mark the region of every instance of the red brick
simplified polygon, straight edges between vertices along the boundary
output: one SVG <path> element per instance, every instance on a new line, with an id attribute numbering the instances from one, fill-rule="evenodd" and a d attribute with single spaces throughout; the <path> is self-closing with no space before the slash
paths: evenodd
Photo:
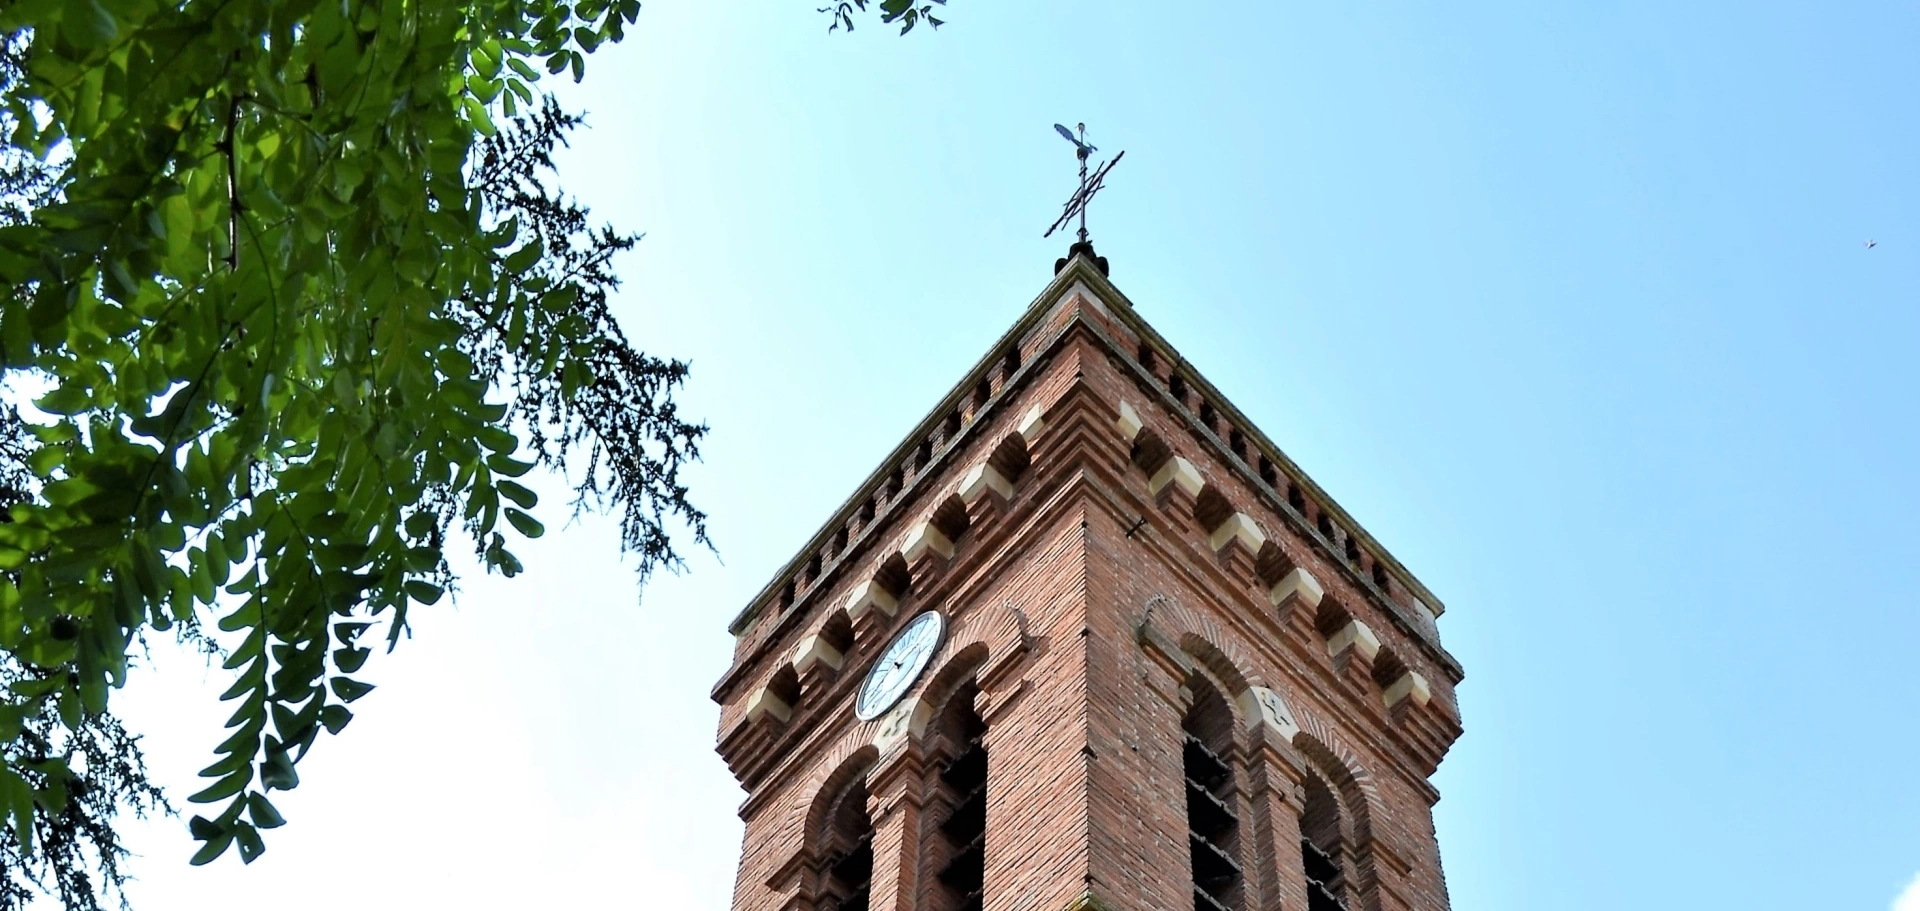
<path id="1" fill-rule="evenodd" d="M 954 744 L 931 733 L 874 747 L 882 724 L 854 719 L 852 697 L 878 652 L 909 616 L 939 609 L 950 630 L 932 666 L 908 697 L 937 708 L 972 681 L 989 757 L 984 903 L 987 911 L 1052 911 L 1092 900 L 1116 911 L 1157 911 L 1192 907 L 1181 746 L 1188 680 L 1204 680 L 1232 701 L 1261 687 L 1280 694 L 1302 731 L 1288 737 L 1238 702 L 1228 763 L 1234 768 L 1241 911 L 1306 907 L 1299 841 L 1308 794 L 1327 794 L 1340 811 L 1339 853 L 1350 911 L 1445 910 L 1449 905 L 1430 813 L 1438 794 L 1427 781 L 1461 731 L 1453 692 L 1462 675 L 1421 606 L 1440 603 L 1150 330 L 1111 284 L 1082 257 L 1071 262 L 1009 335 L 928 417 L 736 622 L 736 662 L 713 692 L 722 707 L 720 750 L 749 794 L 734 911 L 814 908 L 823 880 L 824 803 L 854 780 L 865 780 L 875 833 L 874 911 L 955 911 L 933 874 L 949 850 L 935 832 L 954 798 L 937 781 Z M 971 467 L 990 457 L 1037 404 L 1046 427 L 1025 446 L 1031 461 L 1004 503 L 989 493 L 970 507 L 952 558 L 922 556 L 892 617 L 869 610 L 840 671 L 814 666 L 789 720 L 746 721 L 747 700 L 778 673 L 802 638 L 823 628 L 858 584 L 877 577 L 911 527 L 930 518 Z M 1380 639 L 1380 656 L 1330 655 L 1313 611 L 1275 608 L 1260 572 L 1275 566 L 1303 567 L 1323 586 L 1326 612 L 1365 623 Z M 1124 399 L 1150 433 L 1201 471 L 1204 504 L 1173 485 L 1156 498 L 1115 422 Z M 1261 555 L 1236 542 L 1215 553 L 1208 539 L 1222 509 L 1249 515 L 1271 545 Z M 1381 664 L 1424 677 L 1432 700 L 1385 705 Z M 898 497 L 884 496 L 895 469 L 916 459 L 925 442 L 930 463 L 903 474 Z M 1187 387 L 1184 406 L 1166 391 L 1167 364 L 1178 364 Z M 1311 494 L 1307 511 L 1285 505 L 1289 481 Z M 1331 539 L 1308 521 L 1325 511 L 1336 529 Z M 1152 371 L 1138 363 L 1143 343 L 1158 352 Z M 1005 353 L 1017 346 L 1021 367 L 1008 377 Z M 818 580 L 796 584 L 819 554 Z M 782 611 L 779 594 L 793 581 L 794 600 Z M 1261 456 L 1272 464 L 1273 484 L 1260 478 Z"/>

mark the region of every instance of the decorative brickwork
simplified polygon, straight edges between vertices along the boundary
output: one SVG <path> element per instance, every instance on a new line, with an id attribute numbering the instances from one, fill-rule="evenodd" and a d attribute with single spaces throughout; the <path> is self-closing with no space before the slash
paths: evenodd
<path id="1" fill-rule="evenodd" d="M 719 750 L 748 793 L 735 911 L 1167 911 L 1446 911 L 1448 900 L 1430 812 L 1439 795 L 1427 782 L 1461 731 L 1454 691 L 1463 674 L 1438 641 L 1438 600 L 1154 332 L 1087 258 L 1076 255 L 1010 331 L 735 621 L 736 661 L 712 693 L 722 707 Z M 854 719 L 853 696 L 905 621 L 931 609 L 946 617 L 946 635 L 924 677 L 872 722 Z"/>

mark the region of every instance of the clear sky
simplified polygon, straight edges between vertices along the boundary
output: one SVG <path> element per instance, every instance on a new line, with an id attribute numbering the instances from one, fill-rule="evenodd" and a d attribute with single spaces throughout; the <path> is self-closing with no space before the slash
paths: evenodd
<path id="1" fill-rule="evenodd" d="M 716 709 L 706 694 L 728 662 L 726 623 L 1044 286 L 1065 243 L 1039 237 L 1072 187 L 1072 155 L 1050 124 L 1084 121 L 1103 151 L 1126 150 L 1092 216 L 1118 285 L 1183 353 L 1449 605 L 1441 634 L 1469 674 L 1459 692 L 1467 732 L 1439 773 L 1438 828 L 1455 907 L 1467 911 L 1670 909 L 1888 909 L 1920 910 L 1920 615 L 1915 598 L 1920 311 L 1920 5 L 1908 2 L 1211 3 L 954 0 L 947 28 L 901 39 L 876 25 L 830 37 L 813 1 L 652 0 L 627 43 L 594 56 L 586 84 L 566 93 L 594 125 L 563 159 L 564 181 L 608 220 L 649 235 L 623 262 L 622 318 L 647 349 L 694 362 L 682 405 L 714 428 L 694 485 L 721 551 L 638 594 L 608 521 L 581 521 L 527 548 L 523 578 L 471 580 L 458 606 L 417 612 L 417 637 L 379 664 L 355 724 L 310 756 L 264 859 L 190 871 L 183 824 L 139 831 L 137 906 L 170 909 L 727 908 L 738 844 L 737 789 L 712 749 Z M 186 794 L 224 720 L 198 666 L 168 652 L 123 706 L 148 734 L 156 771 Z"/>

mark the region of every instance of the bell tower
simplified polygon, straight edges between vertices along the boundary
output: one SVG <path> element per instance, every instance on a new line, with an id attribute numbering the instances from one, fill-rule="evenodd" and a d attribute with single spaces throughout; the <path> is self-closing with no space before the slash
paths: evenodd
<path id="1" fill-rule="evenodd" d="M 733 911 L 1334 911 L 1446 911 L 1449 903 L 1430 810 L 1440 797 L 1428 780 L 1462 730 L 1454 691 L 1463 671 L 1438 641 L 1440 601 L 1149 327 L 1105 274 L 1105 263 L 1078 247 L 1022 317 L 734 620 L 735 660 L 712 694 L 722 707 L 718 749 L 749 796 Z"/>

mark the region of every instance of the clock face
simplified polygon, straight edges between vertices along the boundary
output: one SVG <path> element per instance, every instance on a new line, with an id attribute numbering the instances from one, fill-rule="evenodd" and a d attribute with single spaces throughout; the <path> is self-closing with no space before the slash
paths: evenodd
<path id="1" fill-rule="evenodd" d="M 856 716 L 861 721 L 873 720 L 892 708 L 914 684 L 927 667 L 940 644 L 944 628 L 944 619 L 937 611 L 927 611 L 913 618 L 885 650 L 870 670 L 857 695 L 854 708 Z"/>

